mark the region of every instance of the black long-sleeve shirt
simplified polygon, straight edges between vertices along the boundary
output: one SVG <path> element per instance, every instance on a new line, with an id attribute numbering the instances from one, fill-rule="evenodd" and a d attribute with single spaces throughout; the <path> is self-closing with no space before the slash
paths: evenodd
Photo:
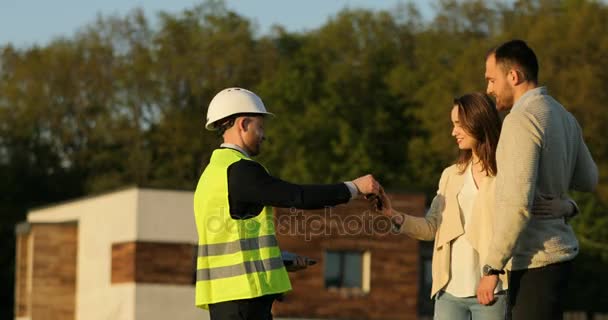
<path id="1" fill-rule="evenodd" d="M 300 185 L 287 182 L 270 175 L 263 166 L 256 162 L 247 160 L 240 160 L 229 166 L 227 170 L 230 214 L 233 219 L 246 219 L 254 217 L 260 214 L 264 206 L 285 207 L 293 207 L 301 209 L 318 209 L 348 202 L 351 198 L 351 193 L 347 186 L 343 183 L 320 185 Z"/>

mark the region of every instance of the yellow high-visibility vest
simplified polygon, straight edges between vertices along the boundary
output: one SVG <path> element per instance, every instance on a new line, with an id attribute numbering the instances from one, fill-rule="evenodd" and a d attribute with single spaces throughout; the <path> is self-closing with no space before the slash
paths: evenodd
<path id="1" fill-rule="evenodd" d="M 291 290 L 291 285 L 281 257 L 281 253 L 276 239 L 272 207 L 266 206 L 258 216 L 249 219 L 239 220 L 231 219 L 229 206 L 227 169 L 230 165 L 242 159 L 252 160 L 236 150 L 226 148 L 215 150 L 198 183 L 194 196 L 194 211 L 199 240 L 197 264 L 196 297 L 196 306 L 208 310 L 208 305 L 221 302 L 252 298 L 270 294 L 284 293 Z"/>

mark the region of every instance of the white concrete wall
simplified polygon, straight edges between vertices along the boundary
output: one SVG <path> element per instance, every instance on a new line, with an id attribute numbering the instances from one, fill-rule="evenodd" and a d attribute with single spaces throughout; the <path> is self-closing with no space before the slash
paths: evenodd
<path id="1" fill-rule="evenodd" d="M 198 241 L 193 210 L 193 192 L 144 189 L 140 189 L 138 201 L 137 239 L 143 241 L 165 242 L 178 243 L 189 243 L 196 244 Z"/>
<path id="2" fill-rule="evenodd" d="M 138 189 L 128 189 L 122 191 L 90 198 L 32 211 L 28 216 L 28 221 L 32 223 L 57 222 L 78 220 L 78 244 L 76 300 L 76 320 L 133 320 L 135 313 L 135 286 L 131 284 L 111 285 L 111 244 L 119 242 L 136 241 L 136 220 Z"/>
<path id="3" fill-rule="evenodd" d="M 165 320 L 169 319 L 173 320 L 202 320 L 209 319 L 209 313 L 205 310 L 199 309 L 194 306 L 195 298 L 194 286 L 161 285 L 149 284 L 139 284 L 136 289 L 136 320 Z"/>
<path id="4" fill-rule="evenodd" d="M 78 266 L 76 302 L 76 320 L 163 320 L 167 319 L 192 320 L 208 319 L 208 312 L 194 307 L 194 286 L 190 285 L 111 284 L 111 247 L 114 243 L 138 241 L 181 243 L 197 244 L 197 236 L 193 213 L 193 193 L 180 191 L 144 189 L 133 188 L 95 197 L 87 198 L 30 212 L 27 220 L 32 223 L 51 222 L 78 221 L 79 234 L 78 247 Z"/>
<path id="5" fill-rule="evenodd" d="M 87 299 L 78 304 L 77 320 L 83 320 L 87 319 L 98 320 L 135 320 L 136 306 L 135 300 L 136 294 L 136 283 L 125 283 L 111 285 L 103 287 L 98 294 L 90 294 L 80 295 Z"/>
<path id="6" fill-rule="evenodd" d="M 139 192 L 137 227 L 137 240 L 144 241 L 179 243 L 187 243 L 196 244 L 198 241 L 193 212 L 193 192 L 144 189 Z M 167 319 L 200 320 L 209 318 L 207 311 L 194 307 L 195 293 L 193 285 L 167 285 L 139 284 L 136 289 L 136 320 L 162 320 Z"/>

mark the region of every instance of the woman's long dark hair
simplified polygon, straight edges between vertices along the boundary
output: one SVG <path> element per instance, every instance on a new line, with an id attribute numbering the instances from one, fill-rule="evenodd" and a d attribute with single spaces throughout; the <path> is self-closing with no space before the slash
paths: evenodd
<path id="1" fill-rule="evenodd" d="M 464 130 L 478 141 L 475 152 L 478 156 L 486 175 L 495 176 L 497 172 L 496 161 L 496 148 L 498 143 L 501 127 L 501 121 L 497 110 L 495 104 L 489 96 L 483 93 L 476 92 L 474 93 L 466 94 L 458 98 L 454 99 L 454 107 L 458 107 L 458 120 Z M 461 174 L 466 170 L 468 164 L 472 158 L 472 150 L 460 150 L 459 156 L 456 162 Z"/>

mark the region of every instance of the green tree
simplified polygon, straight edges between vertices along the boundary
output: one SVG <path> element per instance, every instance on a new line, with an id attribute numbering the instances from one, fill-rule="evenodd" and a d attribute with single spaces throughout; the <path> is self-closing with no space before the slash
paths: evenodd
<path id="1" fill-rule="evenodd" d="M 514 2 L 469 0 L 438 0 L 434 18 L 425 23 L 414 5 L 402 4 L 389 12 L 346 8 L 315 30 L 294 34 L 277 25 L 269 34 L 256 37 L 253 22 L 227 9 L 223 1 L 210 0 L 176 14 L 159 12 L 157 25 L 153 26 L 139 8 L 124 16 L 101 16 L 69 38 L 57 39 L 44 46 L 17 48 L 10 45 L 0 46 L 0 174 L 3 178 L 0 200 L 0 281 L 13 284 L 14 246 L 14 224 L 25 219 L 25 213 L 33 207 L 131 185 L 192 190 L 213 149 L 219 145 L 220 139 L 204 129 L 206 107 L 214 94 L 225 87 L 238 86 L 255 90 L 278 117 L 267 125 L 269 140 L 260 159 L 273 173 L 285 179 L 303 183 L 347 180 L 371 171 L 389 189 L 434 192 L 442 169 L 452 163 L 458 151 L 451 136 L 449 114 L 454 97 L 473 91 L 485 91 L 484 62 L 487 50 L 507 39 L 523 38 L 536 50 L 541 64 L 540 82 L 577 117 L 602 175 L 597 194 L 574 194 L 582 212 L 570 222 L 580 237 L 581 249 L 568 308 L 605 312 L 608 304 L 598 298 L 608 284 L 599 280 L 608 262 L 606 223 L 608 144 L 601 134 L 608 117 L 602 106 L 608 98 L 608 35 L 608 4 L 590 0 L 523 0 Z M 12 318 L 13 292 L 5 291 L 0 293 L 0 318 Z"/>

